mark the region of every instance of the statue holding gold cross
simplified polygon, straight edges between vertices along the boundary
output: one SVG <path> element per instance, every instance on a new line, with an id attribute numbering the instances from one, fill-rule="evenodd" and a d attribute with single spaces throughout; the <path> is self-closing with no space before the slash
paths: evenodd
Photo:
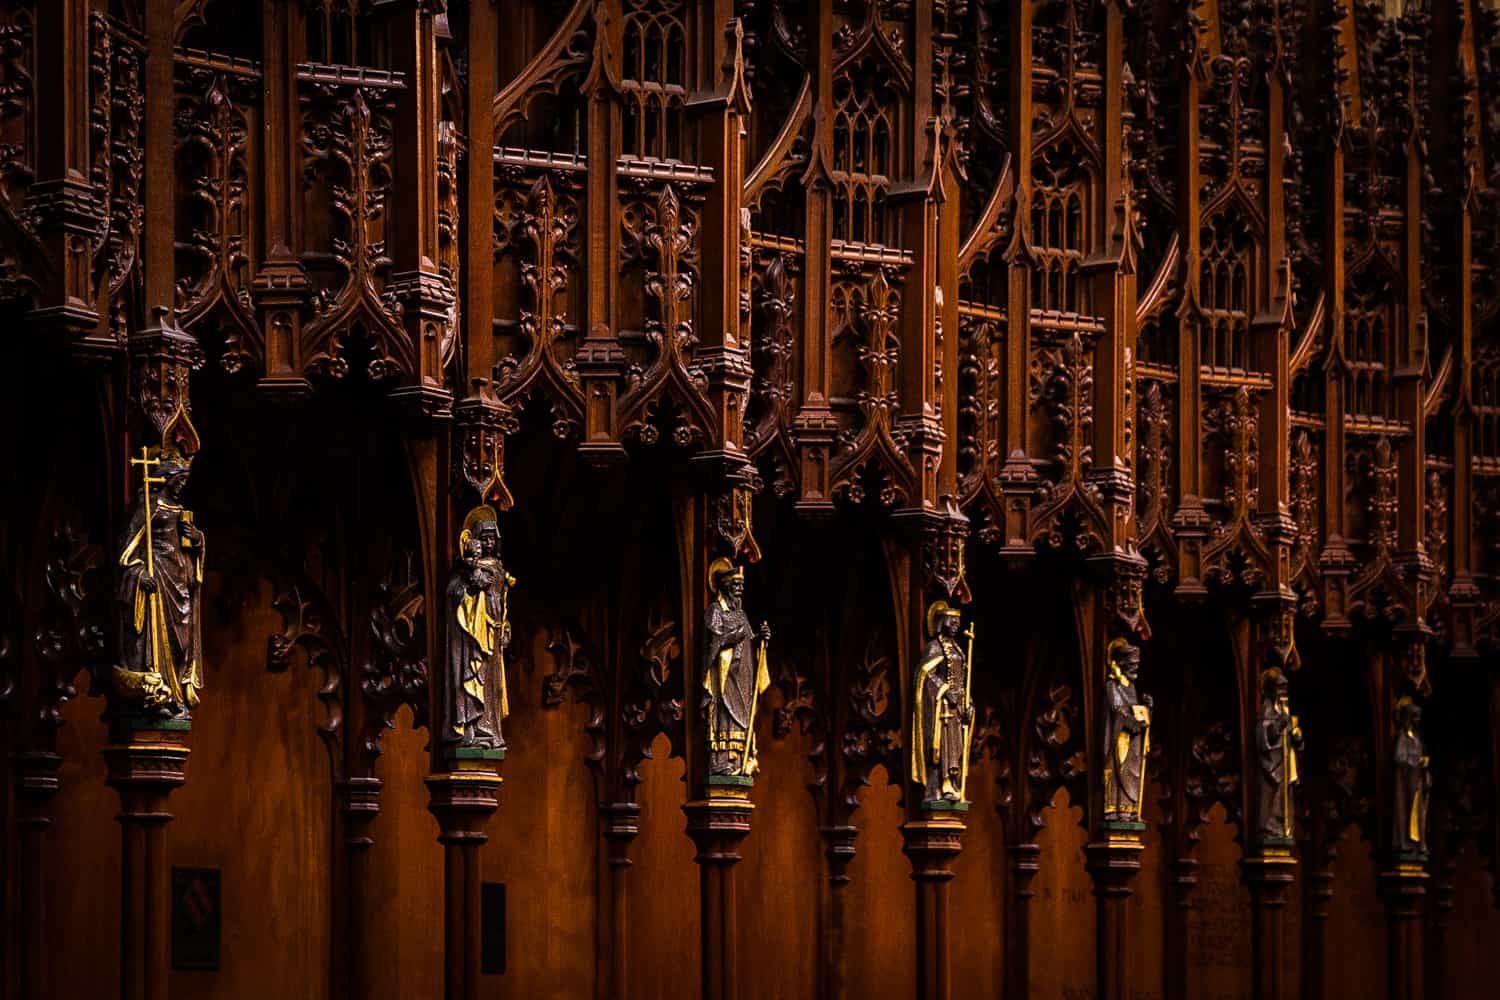
<path id="1" fill-rule="evenodd" d="M 200 615 L 205 539 L 182 504 L 196 439 L 184 413 L 178 411 L 160 449 L 144 448 L 130 463 L 141 470 L 141 481 L 119 549 L 117 598 L 121 617 L 121 656 L 112 673 L 113 693 L 125 702 L 157 715 L 186 719 L 197 702 L 203 678 Z"/>

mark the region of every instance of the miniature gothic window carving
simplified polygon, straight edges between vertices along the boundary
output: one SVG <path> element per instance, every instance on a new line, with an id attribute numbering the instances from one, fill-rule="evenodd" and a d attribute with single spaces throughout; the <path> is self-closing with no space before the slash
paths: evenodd
<path id="1" fill-rule="evenodd" d="M 363 64 L 368 62 L 368 54 L 360 54 L 359 35 L 368 39 L 369 31 L 356 32 L 359 15 L 360 0 L 309 0 L 306 19 L 308 57 L 313 62 L 344 65 Z"/>
<path id="2" fill-rule="evenodd" d="M 884 202 L 892 174 L 892 152 L 895 141 L 895 99 L 886 73 L 872 64 L 861 64 L 841 73 L 834 86 L 833 164 L 832 178 L 835 185 L 832 229 L 834 238 L 857 243 L 886 244 L 889 239 Z"/>
<path id="3" fill-rule="evenodd" d="M 1249 264 L 1253 250 L 1247 227 L 1237 212 L 1227 212 L 1213 218 L 1203 229 L 1198 294 L 1201 313 L 1200 344 L 1201 348 L 1200 363 L 1204 368 L 1246 371 L 1251 367 L 1249 325 L 1251 286 Z"/>
<path id="4" fill-rule="evenodd" d="M 1366 271 L 1352 282 L 1347 295 L 1344 322 L 1344 337 L 1350 372 L 1349 397 L 1350 411 L 1355 415 L 1388 419 L 1395 417 L 1392 382 L 1394 354 L 1391 290 L 1387 281 Z"/>
<path id="5" fill-rule="evenodd" d="M 1477 433 L 1477 456 L 1488 464 L 1500 461 L 1500 354 L 1491 345 L 1485 345 L 1476 352 L 1474 363 L 1474 405 Z"/>
<path id="6" fill-rule="evenodd" d="M 632 0 L 625 18 L 622 77 L 625 105 L 624 149 L 627 154 L 650 159 L 679 160 L 683 158 L 683 126 L 686 75 L 685 58 L 687 46 L 682 3 L 653 0 Z"/>
<path id="7" fill-rule="evenodd" d="M 1071 143 L 1064 141 L 1051 146 L 1038 156 L 1033 167 L 1034 188 L 1031 197 L 1031 239 L 1034 255 L 1032 278 L 1032 308 L 1073 314 L 1086 313 L 1080 271 L 1087 247 L 1089 175 L 1081 165 L 1082 157 Z"/>

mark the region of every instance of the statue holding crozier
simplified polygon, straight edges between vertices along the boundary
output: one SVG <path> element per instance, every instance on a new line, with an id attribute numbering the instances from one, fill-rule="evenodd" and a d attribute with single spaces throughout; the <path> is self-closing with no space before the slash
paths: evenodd
<path id="1" fill-rule="evenodd" d="M 1135 686 L 1140 664 L 1140 650 L 1121 637 L 1108 645 L 1103 755 L 1105 759 L 1103 776 L 1104 816 L 1105 821 L 1139 822 L 1145 761 L 1148 754 L 1152 699 Z"/>
<path id="2" fill-rule="evenodd" d="M 929 638 L 919 658 L 913 687 L 910 767 L 912 782 L 923 787 L 923 805 L 964 802 L 969 738 L 974 713 L 970 693 L 969 656 L 959 647 L 960 611 L 940 599 L 928 607 L 926 625 Z M 972 628 L 969 633 L 972 654 Z"/>
<path id="3" fill-rule="evenodd" d="M 709 777 L 752 777 L 758 770 L 754 733 L 754 722 L 760 696 L 770 684 L 766 653 L 771 631 L 765 622 L 754 631 L 743 608 L 744 571 L 722 556 L 712 562 L 707 573 L 711 593 L 704 615 L 704 641 L 701 684 L 703 713 L 706 729 Z"/>
<path id="4" fill-rule="evenodd" d="M 1262 702 L 1256 732 L 1258 799 L 1258 829 L 1262 842 L 1283 842 L 1292 840 L 1291 791 L 1299 780 L 1298 755 L 1303 745 L 1303 735 L 1296 716 L 1290 713 L 1287 679 L 1279 668 L 1273 667 L 1261 672 Z"/>
<path id="5" fill-rule="evenodd" d="M 129 463 L 141 471 L 141 480 L 117 552 L 118 583 L 116 595 L 121 621 L 121 655 L 111 674 L 113 694 L 125 702 L 155 716 L 186 720 L 198 702 L 203 680 L 201 629 L 201 601 L 205 547 L 204 538 L 182 500 L 199 440 L 185 411 L 180 408 L 164 430 L 161 448 L 145 448 Z"/>
<path id="6" fill-rule="evenodd" d="M 482 504 L 467 515 L 459 540 L 459 551 L 445 589 L 445 610 L 448 628 L 442 713 L 442 739 L 446 746 L 483 750 L 502 750 L 505 746 L 501 724 L 509 713 L 503 655 L 512 638 L 508 615 L 508 594 L 515 581 L 506 571 L 500 559 L 500 537 L 495 509 Z"/>

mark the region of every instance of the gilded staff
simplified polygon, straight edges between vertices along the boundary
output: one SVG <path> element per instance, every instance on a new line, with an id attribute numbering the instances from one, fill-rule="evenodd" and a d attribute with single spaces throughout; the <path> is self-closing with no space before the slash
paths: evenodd
<path id="1" fill-rule="evenodd" d="M 149 448 L 142 446 L 140 459 L 130 459 L 130 465 L 142 466 L 142 491 L 144 518 L 141 541 L 144 548 L 146 573 L 154 588 L 155 580 L 152 550 L 153 546 L 153 518 L 149 487 L 153 483 L 165 483 L 165 478 L 152 477 L 151 469 L 161 464 L 160 458 L 150 458 Z M 161 647 L 157 610 L 153 607 L 148 615 L 150 626 L 150 657 L 152 667 L 160 672 L 159 658 Z"/>
<path id="2" fill-rule="evenodd" d="M 970 718 L 965 732 L 964 751 L 961 763 L 961 773 L 959 793 L 960 799 L 966 801 L 966 784 L 973 727 L 972 676 L 973 648 L 975 631 L 972 621 L 964 633 L 968 639 L 966 664 L 965 701 L 970 713 Z"/>
<path id="3" fill-rule="evenodd" d="M 752 697 L 747 725 L 746 742 L 746 749 L 740 764 L 740 774 L 746 774 L 751 761 L 756 759 L 756 744 L 755 721 L 760 686 L 759 682 L 760 674 L 764 668 L 766 659 L 766 640 L 761 640 L 757 657 L 755 678 L 752 684 Z M 763 622 L 762 629 L 768 628 L 768 624 Z"/>

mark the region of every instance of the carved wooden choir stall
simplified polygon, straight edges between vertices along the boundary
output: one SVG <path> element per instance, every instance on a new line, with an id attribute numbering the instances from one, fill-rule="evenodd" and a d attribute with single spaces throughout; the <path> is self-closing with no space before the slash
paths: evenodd
<path id="1" fill-rule="evenodd" d="M 1500 980 L 1500 575 L 1500 9 L 1474 0 L 0 0 L 0 430 L 8 478 L 0 534 L 1 1000 L 221 998 L 1082 998 L 1489 997 Z"/>

